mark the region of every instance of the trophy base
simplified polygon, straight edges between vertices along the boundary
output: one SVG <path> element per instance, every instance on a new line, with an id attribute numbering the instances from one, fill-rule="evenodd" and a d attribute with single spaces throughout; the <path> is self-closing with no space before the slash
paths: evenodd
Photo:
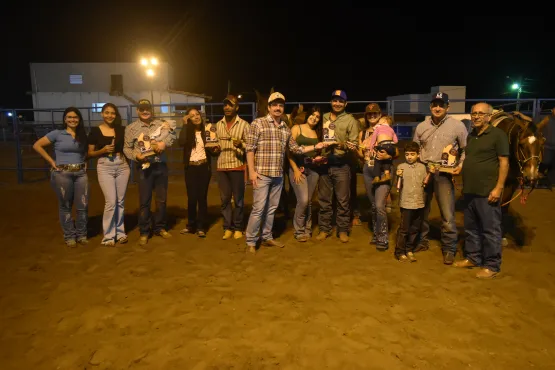
<path id="1" fill-rule="evenodd" d="M 440 167 L 439 170 L 439 172 L 450 173 L 452 174 L 458 167 Z"/>

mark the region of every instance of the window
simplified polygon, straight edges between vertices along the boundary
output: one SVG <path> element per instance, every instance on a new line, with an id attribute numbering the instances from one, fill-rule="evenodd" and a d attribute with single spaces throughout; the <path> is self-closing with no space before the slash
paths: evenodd
<path id="1" fill-rule="evenodd" d="M 160 106 L 161 113 L 167 113 L 165 114 L 169 113 L 169 110 L 170 106 L 168 105 L 161 105 L 161 108 Z M 161 104 L 168 104 L 163 102 L 162 102 Z"/>
<path id="2" fill-rule="evenodd" d="M 69 75 L 69 80 L 70 84 L 82 84 L 83 82 L 82 75 L 80 74 L 71 74 L 73 75 Z"/>
<path id="3" fill-rule="evenodd" d="M 107 103 L 93 103 L 92 106 L 92 112 L 95 113 L 101 113 L 102 107 Z"/>

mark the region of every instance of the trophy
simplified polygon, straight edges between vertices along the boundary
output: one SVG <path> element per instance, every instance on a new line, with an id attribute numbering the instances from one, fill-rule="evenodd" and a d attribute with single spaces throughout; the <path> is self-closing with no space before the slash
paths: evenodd
<path id="1" fill-rule="evenodd" d="M 153 149 L 150 136 L 143 133 L 141 133 L 137 139 L 138 143 L 139 150 L 144 157 L 154 155 L 156 154 Z"/>
<path id="2" fill-rule="evenodd" d="M 212 147 L 219 146 L 219 142 L 217 134 L 217 129 L 215 124 L 209 123 L 205 125 L 205 136 L 206 142 L 205 146 L 208 147 Z"/>
<path id="3" fill-rule="evenodd" d="M 443 150 L 439 167 L 440 172 L 452 173 L 458 166 L 460 159 L 460 152 L 458 142 L 447 145 Z"/>
<path id="4" fill-rule="evenodd" d="M 328 120 L 323 125 L 323 141 L 326 142 L 332 143 L 336 142 L 335 129 L 336 128 L 335 124 Z"/>

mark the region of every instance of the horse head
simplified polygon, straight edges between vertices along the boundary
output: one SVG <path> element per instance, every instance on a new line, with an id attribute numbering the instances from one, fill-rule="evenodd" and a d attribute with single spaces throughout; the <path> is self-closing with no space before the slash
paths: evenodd
<path id="1" fill-rule="evenodd" d="M 266 95 L 267 94 L 261 94 L 258 90 L 254 90 L 256 94 L 257 99 L 256 104 L 256 118 L 265 117 L 268 113 L 268 101 L 269 95 L 273 92 L 273 86 L 270 93 L 270 94 Z"/>
<path id="2" fill-rule="evenodd" d="M 540 173 L 539 169 L 542 158 L 544 139 L 542 132 L 542 128 L 547 122 L 543 122 L 537 125 L 530 121 L 525 120 L 518 116 L 513 116 L 515 123 L 515 129 L 519 130 L 513 148 L 516 161 L 525 184 L 529 184 L 534 188 L 539 178 Z"/>

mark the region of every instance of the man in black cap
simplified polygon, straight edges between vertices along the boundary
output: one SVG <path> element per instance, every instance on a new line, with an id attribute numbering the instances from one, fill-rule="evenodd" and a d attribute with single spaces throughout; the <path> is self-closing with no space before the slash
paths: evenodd
<path id="1" fill-rule="evenodd" d="M 332 145 L 322 153 L 328 157 L 328 163 L 322 167 L 318 185 L 318 195 L 320 207 L 319 216 L 319 233 L 315 240 L 322 241 L 331 236 L 332 228 L 332 217 L 333 213 L 332 204 L 333 195 L 335 195 L 337 202 L 336 222 L 338 235 L 341 242 L 345 243 L 349 241 L 350 221 L 350 203 L 351 163 L 348 153 L 350 149 L 345 143 L 350 142 L 357 143 L 359 131 L 359 123 L 353 116 L 345 111 L 347 104 L 347 96 L 344 90 L 334 90 L 331 96 L 331 111 L 323 115 L 324 129 L 328 129 L 328 135 L 324 134 L 324 140 L 328 140 Z"/>
<path id="2" fill-rule="evenodd" d="M 148 99 L 140 99 L 137 109 L 138 119 L 126 127 L 125 134 L 124 153 L 128 159 L 136 162 L 136 167 L 140 174 L 139 179 L 139 192 L 140 200 L 139 223 L 140 232 L 139 245 L 147 245 L 151 226 L 151 209 L 152 192 L 155 191 L 155 198 L 156 208 L 154 224 L 154 234 L 166 239 L 172 236 L 167 232 L 166 207 L 168 183 L 168 172 L 166 150 L 174 143 L 176 136 L 174 131 L 170 130 L 169 134 L 153 148 L 155 153 L 148 168 L 142 169 L 140 165 L 148 159 L 140 151 L 138 138 L 142 135 L 150 137 L 159 130 L 164 123 L 160 120 L 154 119 L 152 104 Z"/>
<path id="3" fill-rule="evenodd" d="M 452 176 L 460 173 L 464 159 L 464 149 L 466 145 L 468 132 L 465 125 L 460 121 L 447 115 L 449 108 L 449 99 L 448 94 L 441 92 L 433 94 L 430 105 L 431 116 L 417 126 L 415 132 L 413 140 L 421 146 L 420 160 L 426 165 L 437 164 L 441 163 L 444 149 L 448 146 L 456 143 L 461 153 L 460 161 L 457 168 L 450 173 L 438 171 L 434 173 L 426 189 L 426 202 L 423 221 L 420 236 L 420 241 L 416 251 L 426 250 L 429 246 L 428 234 L 430 229 L 428 220 L 433 194 L 435 193 L 442 219 L 441 236 L 441 242 L 444 260 L 445 264 L 449 265 L 453 264 L 457 243 L 457 228 L 455 222 L 455 191 Z"/>
<path id="4" fill-rule="evenodd" d="M 246 160 L 246 139 L 249 127 L 249 123 L 238 116 L 239 105 L 237 97 L 233 95 L 227 95 L 223 101 L 223 105 L 224 117 L 216 123 L 217 136 L 219 140 L 220 152 L 217 163 L 218 185 L 220 189 L 221 204 L 221 210 L 224 221 L 223 227 L 224 231 L 223 239 L 226 240 L 232 237 L 239 239 L 243 236 L 244 202 L 245 182 Z M 231 204 L 232 196 L 234 197 L 235 208 L 233 209 Z"/>

